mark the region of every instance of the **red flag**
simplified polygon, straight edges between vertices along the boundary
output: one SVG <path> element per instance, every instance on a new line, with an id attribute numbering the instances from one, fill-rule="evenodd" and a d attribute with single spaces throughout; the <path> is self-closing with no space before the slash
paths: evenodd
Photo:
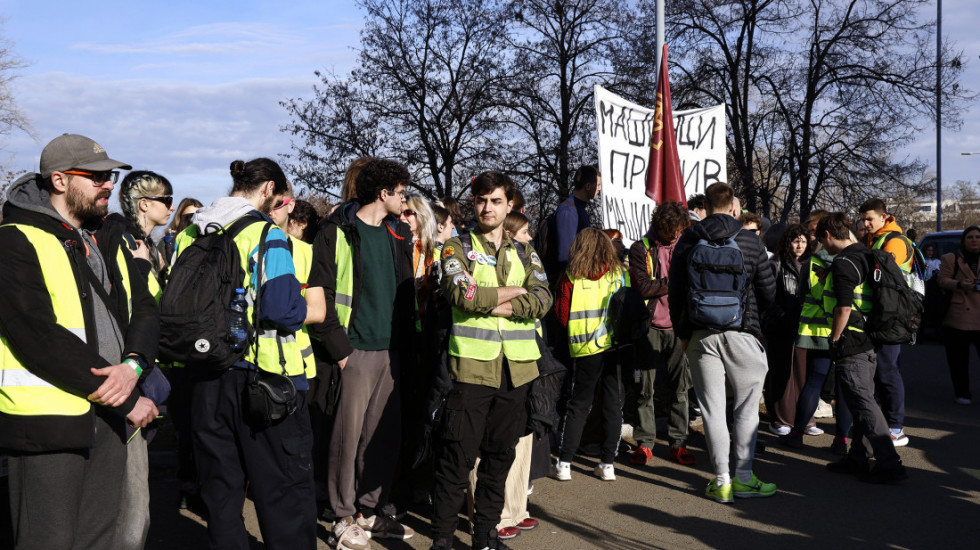
<path id="1" fill-rule="evenodd" d="M 677 201 L 687 206 L 684 186 L 680 166 L 673 123 L 667 62 L 668 45 L 664 43 L 658 82 L 654 127 L 649 158 L 646 188 L 646 195 L 658 204 L 667 201 Z"/>

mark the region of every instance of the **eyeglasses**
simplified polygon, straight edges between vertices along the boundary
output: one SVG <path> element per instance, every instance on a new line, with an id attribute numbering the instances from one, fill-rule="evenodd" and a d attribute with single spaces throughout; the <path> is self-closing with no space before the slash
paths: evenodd
<path id="1" fill-rule="evenodd" d="M 173 203 L 173 196 L 152 196 L 150 197 L 140 197 L 143 199 L 155 201 L 163 203 L 168 209 L 172 207 Z"/>
<path id="2" fill-rule="evenodd" d="M 416 211 L 409 209 L 404 209 L 401 214 L 407 217 L 416 215 Z"/>
<path id="3" fill-rule="evenodd" d="M 96 186 L 100 186 L 110 181 L 114 184 L 118 182 L 119 171 L 108 171 L 94 172 L 79 170 L 67 170 L 62 173 L 73 175 L 83 176 L 92 179 Z"/>
<path id="4" fill-rule="evenodd" d="M 286 206 L 292 202 L 294 200 L 291 198 L 285 198 L 280 202 L 276 204 L 273 208 L 273 210 L 278 210 Z"/>

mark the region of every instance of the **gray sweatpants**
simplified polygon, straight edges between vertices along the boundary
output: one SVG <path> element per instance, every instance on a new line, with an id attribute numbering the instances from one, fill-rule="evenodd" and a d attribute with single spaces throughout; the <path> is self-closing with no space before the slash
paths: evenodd
<path id="1" fill-rule="evenodd" d="M 150 525 L 149 490 L 148 480 L 149 470 L 147 442 L 142 433 L 136 433 L 127 444 L 127 457 L 124 480 L 122 484 L 121 502 L 113 548 L 117 550 L 140 550 L 144 548 Z"/>
<path id="2" fill-rule="evenodd" d="M 328 493 L 332 509 L 337 518 L 356 515 L 359 506 L 364 509 L 374 508 L 385 503 L 395 472 L 395 459 L 399 452 L 401 429 L 401 412 L 398 379 L 399 369 L 395 354 L 388 351 L 366 351 L 354 349 L 342 373 L 342 385 L 330 441 L 328 472 Z"/>
<path id="3" fill-rule="evenodd" d="M 733 331 L 717 333 L 706 330 L 695 330 L 687 348 L 687 353 L 694 385 L 701 407 L 709 453 L 716 475 L 727 475 L 730 471 L 730 445 L 733 438 L 736 458 L 735 477 L 745 477 L 751 472 L 759 421 L 759 406 L 763 385 L 768 368 L 765 351 L 758 339 L 748 333 Z M 726 417 L 726 378 L 734 393 L 734 438 L 729 435 Z"/>

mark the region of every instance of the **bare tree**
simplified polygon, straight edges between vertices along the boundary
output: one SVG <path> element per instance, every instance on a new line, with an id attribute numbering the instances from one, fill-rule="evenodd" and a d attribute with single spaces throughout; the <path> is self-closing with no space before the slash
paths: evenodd
<path id="1" fill-rule="evenodd" d="M 328 182 L 315 182 L 315 173 L 358 155 L 387 156 L 405 163 L 416 176 L 414 186 L 429 196 L 455 195 L 458 181 L 496 158 L 502 125 L 499 105 L 503 95 L 505 54 L 503 50 L 506 25 L 501 24 L 498 4 L 493 0 L 365 0 L 360 3 L 367 13 L 361 40 L 358 68 L 345 78 L 321 77 L 322 84 L 311 101 L 296 99 L 283 102 L 294 121 L 284 129 L 302 138 L 302 143 L 294 145 L 293 173 L 318 190 L 336 186 L 343 171 L 336 171 Z"/>
<path id="2" fill-rule="evenodd" d="M 0 143 L 6 137 L 17 131 L 24 132 L 36 140 L 37 136 L 29 120 L 20 108 L 13 94 L 12 83 L 19 75 L 19 71 L 29 66 L 13 50 L 13 44 L 0 36 Z M 24 172 L 22 171 L 10 171 L 0 164 L 0 210 L 0 220 L 2 220 L 2 207 L 6 201 L 7 193 L 12 182 Z M 0 19 L 0 29 L 4 21 Z"/>
<path id="3" fill-rule="evenodd" d="M 621 7 L 609 0 L 523 0 L 511 2 L 509 8 L 518 28 L 511 36 L 510 46 L 514 52 L 509 109 L 518 139 L 527 145 L 512 162 L 515 170 L 525 177 L 537 192 L 535 198 L 543 214 L 569 194 L 572 173 L 579 165 L 595 161 L 596 140 L 594 128 L 593 86 L 616 79 L 609 61 L 609 53 L 619 37 Z"/>
<path id="4" fill-rule="evenodd" d="M 724 103 L 730 129 L 728 136 L 729 180 L 744 197 L 748 208 L 784 221 L 792 215 L 806 216 L 816 205 L 846 208 L 874 193 L 891 193 L 904 187 L 914 194 L 921 191 L 924 165 L 919 159 L 899 157 L 898 151 L 935 119 L 934 104 L 936 64 L 935 23 L 922 19 L 928 0 L 674 0 L 667 4 L 668 34 L 675 110 Z M 959 125 L 959 114 L 976 96 L 958 85 L 963 66 L 961 54 L 944 43 L 942 92 L 946 126 Z M 652 51 L 634 45 L 638 59 L 616 62 L 617 70 L 628 68 L 639 82 L 653 71 Z M 646 37 L 653 11 L 649 1 L 641 1 L 638 12 L 645 22 L 636 24 L 631 35 Z"/>
<path id="5" fill-rule="evenodd" d="M 802 43 L 806 49 L 787 49 L 779 60 L 782 73 L 790 76 L 788 83 L 763 74 L 758 77 L 762 91 L 774 98 L 783 127 L 789 189 L 782 213 L 784 218 L 796 204 L 805 217 L 821 196 L 842 206 L 851 204 L 872 193 L 882 195 L 921 179 L 923 164 L 915 159 L 895 159 L 898 148 L 908 143 L 934 116 L 931 105 L 935 92 L 936 56 L 933 48 L 935 23 L 919 21 L 928 0 L 808 0 L 805 10 L 792 20 L 783 33 L 787 44 Z M 959 125 L 959 112 L 976 96 L 957 85 L 963 66 L 959 53 L 944 52 L 944 85 L 942 91 L 948 126 Z"/>

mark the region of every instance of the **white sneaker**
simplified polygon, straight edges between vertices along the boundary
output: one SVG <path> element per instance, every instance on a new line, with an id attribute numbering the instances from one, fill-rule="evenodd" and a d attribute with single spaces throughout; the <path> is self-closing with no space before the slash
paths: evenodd
<path id="1" fill-rule="evenodd" d="M 818 405 L 816 410 L 813 416 L 818 419 L 823 418 L 832 418 L 834 415 L 833 407 L 821 399 L 818 401 Z"/>
<path id="2" fill-rule="evenodd" d="M 778 426 L 774 423 L 770 423 L 769 428 L 770 432 L 778 436 L 788 435 L 792 429 L 788 426 Z"/>
<path id="3" fill-rule="evenodd" d="M 956 397 L 955 402 L 960 405 L 971 405 L 972 401 L 968 398 L 957 398 Z"/>
<path id="4" fill-rule="evenodd" d="M 909 442 L 909 439 L 902 428 L 892 429 L 891 428 L 890 433 L 892 441 L 895 447 L 900 447 L 907 446 Z"/>
<path id="5" fill-rule="evenodd" d="M 822 429 L 816 426 L 811 426 L 813 427 L 809 427 L 805 430 L 806 435 L 813 436 L 817 436 L 821 435 L 825 433 Z"/>
<path id="6" fill-rule="evenodd" d="M 336 548 L 339 550 L 370 550 L 371 546 L 367 535 L 361 527 L 357 525 L 352 515 L 339 519 L 335 522 L 332 528 L 332 533 L 336 541 Z"/>
<path id="7" fill-rule="evenodd" d="M 562 481 L 571 481 L 570 463 L 565 463 L 558 461 L 552 468 L 551 477 L 557 480 Z"/>
<path id="8" fill-rule="evenodd" d="M 614 481 L 616 478 L 614 471 L 614 467 L 612 464 L 608 464 L 600 463 L 594 470 L 594 475 L 600 479 L 604 481 Z"/>

